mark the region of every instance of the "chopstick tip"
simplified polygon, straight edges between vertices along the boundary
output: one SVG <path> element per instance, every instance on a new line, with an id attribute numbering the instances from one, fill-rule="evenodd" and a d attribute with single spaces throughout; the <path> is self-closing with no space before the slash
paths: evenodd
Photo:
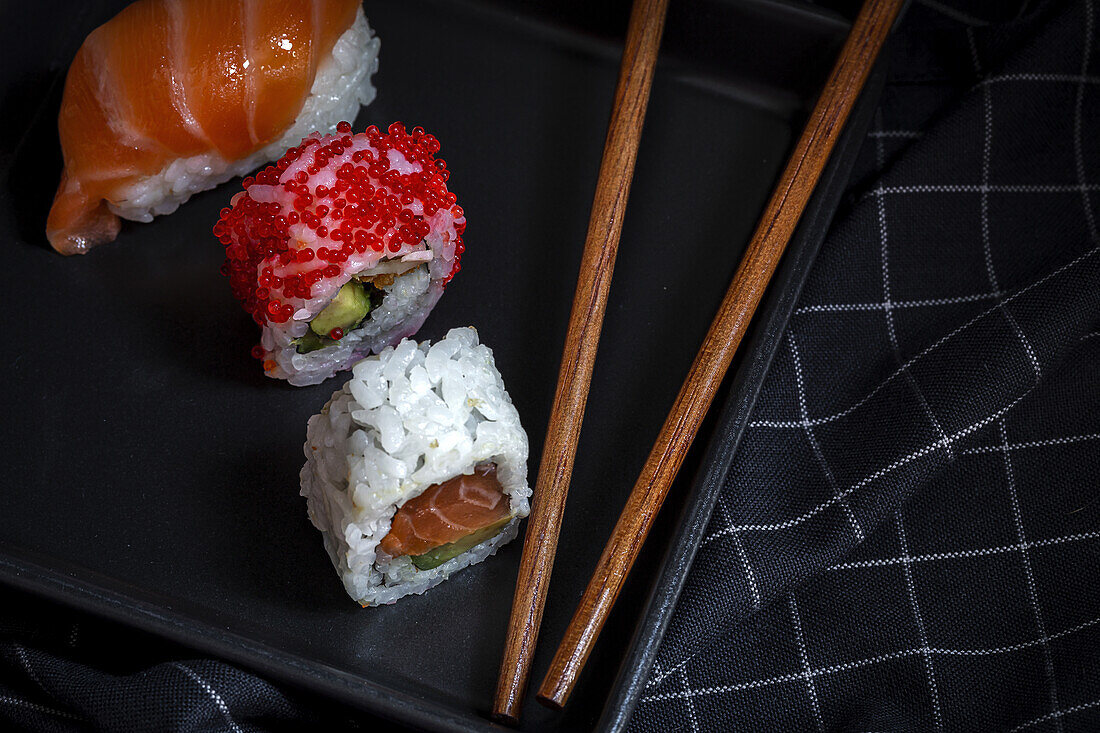
<path id="1" fill-rule="evenodd" d="M 519 717 L 511 712 L 500 710 L 494 710 L 491 714 L 491 719 L 495 722 L 512 727 L 518 726 L 519 722 Z"/>
<path id="2" fill-rule="evenodd" d="M 563 709 L 568 696 L 568 692 L 564 692 L 559 689 L 557 690 L 549 691 L 545 689 L 540 689 L 536 695 L 536 700 L 544 706 L 553 710 L 558 711 Z"/>

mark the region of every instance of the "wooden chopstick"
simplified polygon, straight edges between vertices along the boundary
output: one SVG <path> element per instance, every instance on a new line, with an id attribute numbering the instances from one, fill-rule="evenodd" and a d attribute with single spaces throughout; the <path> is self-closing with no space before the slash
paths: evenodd
<path id="1" fill-rule="evenodd" d="M 539 690 L 537 699 L 553 708 L 563 707 L 586 661 L 719 386 L 755 310 L 804 209 L 904 0 L 866 0 L 749 244 L 720 307 L 609 540 Z"/>
<path id="2" fill-rule="evenodd" d="M 550 418 L 533 498 L 493 708 L 493 717 L 504 722 L 517 723 L 538 634 L 585 407 L 640 138 L 669 0 L 635 0 L 632 8 L 597 185 Z"/>

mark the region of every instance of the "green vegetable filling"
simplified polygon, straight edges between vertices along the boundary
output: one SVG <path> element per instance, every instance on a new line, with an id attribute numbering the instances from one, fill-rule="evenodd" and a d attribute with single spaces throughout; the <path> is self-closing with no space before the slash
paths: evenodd
<path id="1" fill-rule="evenodd" d="M 310 330 L 304 335 L 294 341 L 297 353 L 304 354 L 324 348 L 338 342 L 331 335 L 335 329 L 339 329 L 341 337 L 359 326 L 369 313 L 380 304 L 385 293 L 372 285 L 363 283 L 354 278 L 342 286 L 332 300 L 310 323 Z"/>
<path id="2" fill-rule="evenodd" d="M 355 278 L 343 285 L 331 301 L 310 323 L 310 328 L 317 336 L 328 336 L 332 330 L 339 328 L 346 333 L 359 325 L 371 309 L 371 301 L 365 286 Z"/>
<path id="3" fill-rule="evenodd" d="M 428 570 L 433 569 L 458 556 L 500 533 L 512 518 L 509 516 L 470 534 L 452 543 L 448 543 L 432 549 L 420 555 L 409 556 L 414 566 L 421 570 Z"/>

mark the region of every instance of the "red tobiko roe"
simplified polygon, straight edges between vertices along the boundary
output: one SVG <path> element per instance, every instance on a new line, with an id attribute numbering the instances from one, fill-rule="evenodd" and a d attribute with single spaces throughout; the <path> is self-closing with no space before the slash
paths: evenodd
<path id="1" fill-rule="evenodd" d="M 290 148 L 278 162 L 243 180 L 245 192 L 254 184 L 280 186 L 293 196 L 293 209 L 284 215 L 279 202 L 262 203 L 238 193 L 232 206 L 222 209 L 212 232 L 226 248 L 226 259 L 220 271 L 228 277 L 234 294 L 258 324 L 287 322 L 295 311 L 288 299 L 309 299 L 320 280 L 340 278 L 349 255 L 367 252 L 399 252 L 404 244 L 415 244 L 431 232 L 426 217 L 449 207 L 457 220 L 465 215 L 446 185 L 450 175 L 444 160 L 434 157 L 441 147 L 437 139 L 418 126 L 407 132 L 402 122 L 393 122 L 385 133 L 373 124 L 364 131 L 374 151 L 358 150 L 336 170 L 335 184 L 311 186 L 310 180 L 336 156 L 341 155 L 353 144 L 350 122 L 337 124 L 337 137 L 326 136 L 326 144 L 315 138 L 305 138 L 299 146 Z M 301 221 L 329 246 L 290 248 L 288 227 Z M 403 175 L 391 169 L 386 150 L 399 150 L 409 162 L 419 162 L 424 170 Z M 284 279 L 275 275 L 274 266 L 311 262 L 318 259 L 316 268 Z M 451 272 L 443 279 L 444 286 L 460 269 L 465 223 L 456 224 L 455 259 Z M 304 155 L 313 156 L 307 169 L 282 182 L 283 172 Z M 417 199 L 422 203 L 424 215 L 415 214 L 409 206 Z M 327 216 L 331 227 L 321 222 Z"/>

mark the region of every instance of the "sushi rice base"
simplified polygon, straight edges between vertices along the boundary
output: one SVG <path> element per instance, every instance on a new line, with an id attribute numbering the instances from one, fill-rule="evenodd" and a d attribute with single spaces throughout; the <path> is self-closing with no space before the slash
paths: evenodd
<path id="1" fill-rule="evenodd" d="M 520 519 L 528 515 L 531 491 L 527 484 L 528 439 L 495 365 L 491 349 L 480 344 L 474 328 L 457 328 L 433 345 L 406 340 L 356 364 L 352 377 L 308 423 L 301 487 L 312 523 L 323 533 L 324 545 L 350 596 L 365 607 L 391 603 L 406 595 L 422 593 L 461 569 L 483 560 L 516 536 Z M 501 533 L 431 570 L 418 570 L 407 556 L 390 557 L 378 547 L 399 507 L 428 488 L 492 462 L 514 517 Z"/>
<path id="2" fill-rule="evenodd" d="M 319 65 L 310 92 L 295 120 L 279 139 L 241 160 L 228 161 L 215 151 L 173 161 L 158 173 L 118 190 L 108 203 L 110 210 L 121 218 L 148 223 L 156 216 L 171 213 L 195 193 L 212 188 L 237 176 L 242 176 L 269 162 L 281 157 L 286 150 L 314 131 L 333 132 L 341 120 L 354 120 L 361 105 L 368 105 L 377 95 L 370 77 L 377 71 L 380 40 L 373 34 L 361 6 L 354 22 L 337 40 L 330 54 Z"/>

